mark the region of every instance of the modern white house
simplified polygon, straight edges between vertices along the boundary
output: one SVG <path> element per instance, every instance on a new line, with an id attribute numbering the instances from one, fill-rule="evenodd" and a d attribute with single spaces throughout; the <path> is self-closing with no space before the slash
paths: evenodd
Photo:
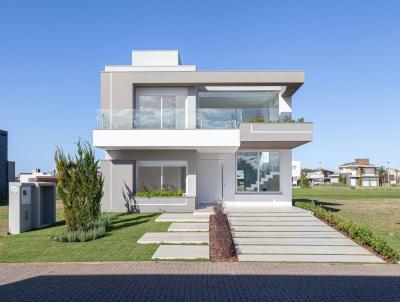
<path id="1" fill-rule="evenodd" d="M 301 162 L 299 161 L 292 161 L 292 186 L 297 186 L 301 175 Z"/>
<path id="2" fill-rule="evenodd" d="M 331 183 L 338 183 L 340 175 L 346 176 L 346 182 L 348 186 L 355 187 L 375 187 L 379 186 L 379 176 L 377 173 L 377 166 L 370 163 L 369 158 L 359 158 L 352 162 L 343 164 L 339 166 L 339 173 L 336 173 L 330 176 Z"/>
<path id="3" fill-rule="evenodd" d="M 208 205 L 217 200 L 234 206 L 292 205 L 292 149 L 311 141 L 313 134 L 313 123 L 292 122 L 292 97 L 304 82 L 304 71 L 198 71 L 194 65 L 182 65 L 178 51 L 132 51 L 132 66 L 107 66 L 101 73 L 101 97 L 100 108 L 97 113 L 97 128 L 93 130 L 93 145 L 105 151 L 105 157 L 101 164 L 104 181 L 104 191 L 102 202 L 102 211 L 124 211 L 126 202 L 133 202 L 142 211 L 188 212 Z M 180 191 L 184 193 L 168 197 L 137 197 L 138 192 L 160 190 Z"/>
<path id="4" fill-rule="evenodd" d="M 335 173 L 332 171 L 321 168 L 318 168 L 306 174 L 306 177 L 309 181 L 310 185 L 323 185 L 330 182 L 330 176 Z"/>

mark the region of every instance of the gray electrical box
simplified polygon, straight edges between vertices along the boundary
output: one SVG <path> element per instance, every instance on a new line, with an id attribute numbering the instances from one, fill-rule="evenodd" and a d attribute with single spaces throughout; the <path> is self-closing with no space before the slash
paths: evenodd
<path id="1" fill-rule="evenodd" d="M 16 234 L 49 225 L 54 224 L 56 220 L 56 188 L 54 183 L 50 182 L 31 182 L 27 183 L 11 182 L 9 185 L 9 234 Z"/>

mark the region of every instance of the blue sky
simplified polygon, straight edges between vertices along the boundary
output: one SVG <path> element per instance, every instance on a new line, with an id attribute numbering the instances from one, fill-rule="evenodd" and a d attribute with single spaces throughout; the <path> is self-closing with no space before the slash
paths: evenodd
<path id="1" fill-rule="evenodd" d="M 200 70 L 226 69 L 305 70 L 306 82 L 294 97 L 294 115 L 315 123 L 314 141 L 295 150 L 292 157 L 302 161 L 303 167 L 318 167 L 319 163 L 328 168 L 336 168 L 338 164 L 360 157 L 370 157 L 372 162 L 385 165 L 388 160 L 392 166 L 400 166 L 400 99 L 399 95 L 400 77 L 400 1 L 130 1 L 3 1 L 0 6 L 0 129 L 9 130 L 9 159 L 16 161 L 17 172 L 26 171 L 36 167 L 48 170 L 54 169 L 53 156 L 56 145 L 69 152 L 75 149 L 74 143 L 79 137 L 92 141 L 91 134 L 95 124 L 95 113 L 99 105 L 99 73 L 105 65 L 130 65 L 130 52 L 134 49 L 179 49 L 184 64 L 196 64 Z"/>

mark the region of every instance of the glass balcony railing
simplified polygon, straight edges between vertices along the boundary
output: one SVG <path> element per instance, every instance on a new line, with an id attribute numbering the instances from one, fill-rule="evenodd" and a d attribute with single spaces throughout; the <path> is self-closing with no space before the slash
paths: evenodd
<path id="1" fill-rule="evenodd" d="M 262 123 L 275 122 L 279 120 L 278 108 L 198 108 L 194 110 L 182 109 L 169 109 L 124 109 L 102 110 L 97 110 L 97 129 L 131 129 L 135 128 L 142 129 L 234 129 L 239 127 L 240 123 L 247 122 L 255 122 Z"/>

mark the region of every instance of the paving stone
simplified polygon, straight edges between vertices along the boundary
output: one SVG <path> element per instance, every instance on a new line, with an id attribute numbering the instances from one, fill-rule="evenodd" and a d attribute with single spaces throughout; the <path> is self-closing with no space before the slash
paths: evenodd
<path id="1" fill-rule="evenodd" d="M 283 226 L 325 226 L 324 222 L 318 221 L 267 221 L 241 221 L 229 220 L 230 224 L 230 225 L 235 226 Z"/>
<path id="2" fill-rule="evenodd" d="M 313 216 L 312 214 L 307 212 L 296 213 L 292 213 L 272 212 L 267 212 L 251 213 L 241 212 L 243 213 L 237 212 L 229 212 L 226 214 L 230 217 L 308 217 Z"/>
<path id="3" fill-rule="evenodd" d="M 244 245 L 240 244 L 236 246 L 238 254 L 292 254 L 315 255 L 319 255 L 323 254 L 328 255 L 372 255 L 369 251 L 359 246 L 299 246 L 277 245 Z"/>
<path id="4" fill-rule="evenodd" d="M 235 231 L 233 231 L 232 234 L 234 238 L 240 238 L 244 237 L 251 238 L 277 238 L 275 237 L 282 238 L 323 238 L 347 238 L 347 237 L 338 232 L 328 231 L 330 232 L 261 232 L 263 231 L 257 232 Z"/>
<path id="5" fill-rule="evenodd" d="M 204 215 L 208 216 L 213 214 L 214 213 L 213 208 L 214 207 L 210 206 L 208 207 L 196 209 L 193 213 L 193 215 L 197 216 L 198 215 Z"/>
<path id="6" fill-rule="evenodd" d="M 235 238 L 234 240 L 236 244 L 241 245 L 249 245 L 253 244 L 258 245 L 298 245 L 311 246 L 316 245 L 323 246 L 321 245 L 336 246 L 334 245 L 343 246 L 358 246 L 355 242 L 347 238 L 298 238 L 295 237 L 291 238 Z"/>
<path id="7" fill-rule="evenodd" d="M 171 232 L 208 232 L 209 230 L 209 223 L 172 223 L 169 228 L 168 231 Z"/>
<path id="8" fill-rule="evenodd" d="M 0 300 L 5 302 L 36 301 L 94 301 L 98 302 L 119 301 L 151 302 L 160 301 L 164 302 L 177 301 L 224 301 L 228 302 L 269 301 L 289 302 L 302 301 L 327 301 L 331 302 L 358 301 L 368 302 L 385 301 L 394 302 L 400 299 L 400 271 L 398 265 L 371 264 L 367 262 L 371 256 L 336 256 L 324 255 L 320 262 L 364 262 L 368 264 L 352 264 L 347 263 L 331 265 L 316 262 L 323 256 L 313 255 L 311 260 L 306 255 L 301 260 L 299 255 L 279 255 L 264 255 L 255 259 L 246 259 L 253 255 L 241 255 L 242 260 L 265 261 L 265 262 L 203 262 L 149 261 L 105 262 L 97 263 L 36 263 L 0 264 Z M 277 261 L 308 261 L 313 263 L 276 263 Z"/>
<path id="9" fill-rule="evenodd" d="M 330 227 L 325 225 L 315 226 L 260 226 L 256 225 L 244 226 L 232 226 L 231 224 L 231 230 L 234 231 L 246 231 L 250 232 L 255 231 L 253 232 L 262 231 L 275 231 L 290 232 L 294 232 L 298 231 L 299 232 L 315 232 L 324 231 L 322 232 L 330 231 L 335 232 L 335 230 Z"/>
<path id="10" fill-rule="evenodd" d="M 273 217 L 257 216 L 250 216 L 252 217 L 246 216 L 228 216 L 230 221 L 296 221 L 294 222 L 301 221 L 319 221 L 319 220 L 312 216 L 294 216 L 290 217 L 284 216 Z"/>
<path id="11" fill-rule="evenodd" d="M 152 257 L 152 259 L 175 260 L 181 260 L 186 259 L 184 260 L 205 259 L 209 259 L 209 246 L 195 245 L 161 245 L 156 251 Z"/>
<path id="12" fill-rule="evenodd" d="M 288 255 L 284 254 L 278 255 L 261 255 L 245 254 L 241 254 L 237 256 L 239 261 L 252 261 L 275 262 L 315 262 L 338 263 L 386 263 L 381 259 L 373 255 Z"/>
<path id="13" fill-rule="evenodd" d="M 231 206 L 230 206 L 226 206 L 228 207 L 225 207 L 225 212 L 230 213 L 283 213 L 309 213 L 309 211 L 299 208 L 291 206 L 286 206 L 272 207 L 274 206 L 258 207 L 254 206 L 254 207 Z"/>
<path id="14" fill-rule="evenodd" d="M 164 243 L 171 244 L 209 244 L 209 232 L 155 232 L 153 233 L 145 233 L 136 243 L 143 244 L 160 244 Z"/>
<path id="15" fill-rule="evenodd" d="M 209 222 L 209 217 L 206 215 L 193 215 L 193 213 L 164 213 L 157 217 L 155 221 L 158 222 Z"/>

